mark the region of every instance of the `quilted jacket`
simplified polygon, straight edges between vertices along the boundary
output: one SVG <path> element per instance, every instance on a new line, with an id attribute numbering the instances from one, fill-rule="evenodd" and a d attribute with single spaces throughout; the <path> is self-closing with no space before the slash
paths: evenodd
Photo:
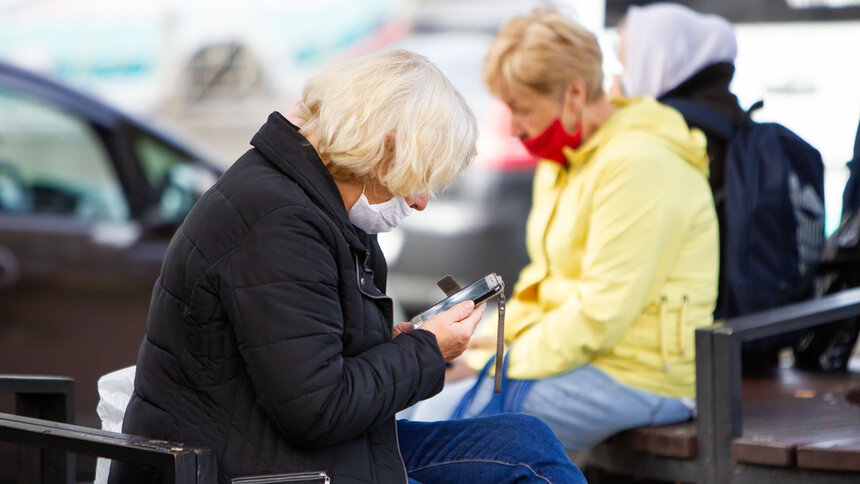
<path id="1" fill-rule="evenodd" d="M 422 330 L 392 338 L 392 302 L 384 293 L 387 268 L 376 239 L 351 225 L 334 181 L 307 140 L 282 116 L 275 112 L 252 140 L 253 148 L 243 155 L 197 203 L 171 242 L 153 293 L 146 334 L 138 356 L 135 391 L 124 418 L 124 432 L 211 448 L 217 454 L 219 483 L 236 476 L 324 470 L 338 483 L 395 483 L 408 481 L 397 444 L 395 413 L 442 390 L 445 364 L 433 334 Z M 144 469 L 114 463 L 111 482 L 154 482 Z"/>

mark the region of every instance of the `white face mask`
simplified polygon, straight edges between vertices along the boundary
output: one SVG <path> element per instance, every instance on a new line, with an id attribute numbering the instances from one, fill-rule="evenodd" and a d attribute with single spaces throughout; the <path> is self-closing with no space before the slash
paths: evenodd
<path id="1" fill-rule="evenodd" d="M 369 234 L 374 234 L 382 232 L 388 232 L 396 227 L 409 215 L 414 211 L 408 204 L 403 197 L 395 197 L 385 202 L 371 205 L 365 195 L 363 191 L 359 198 L 349 211 L 348 216 L 352 223 Z"/>

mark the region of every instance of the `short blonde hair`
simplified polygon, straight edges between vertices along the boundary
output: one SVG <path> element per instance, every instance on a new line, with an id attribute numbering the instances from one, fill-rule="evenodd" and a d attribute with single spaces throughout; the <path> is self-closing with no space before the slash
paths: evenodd
<path id="1" fill-rule="evenodd" d="M 492 93 L 498 96 L 502 90 L 527 87 L 543 95 L 560 96 L 569 82 L 579 77 L 585 82 L 587 101 L 592 101 L 603 95 L 602 55 L 595 35 L 556 11 L 548 9 L 538 9 L 528 16 L 513 17 L 500 31 L 492 43 L 483 65 L 483 77 Z"/>
<path id="2" fill-rule="evenodd" d="M 378 180 L 395 196 L 413 196 L 429 194 L 454 180 L 468 165 L 476 153 L 477 124 L 474 115 L 464 100 L 438 68 L 421 55 L 400 48 L 377 52 L 331 65 L 309 80 L 306 85 L 296 114 L 303 134 L 318 136 L 318 154 L 328 162 L 329 172 L 337 179 Z"/>

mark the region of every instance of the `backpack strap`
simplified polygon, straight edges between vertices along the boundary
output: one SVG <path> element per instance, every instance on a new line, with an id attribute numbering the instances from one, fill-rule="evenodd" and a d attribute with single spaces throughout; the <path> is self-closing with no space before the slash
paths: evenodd
<path id="1" fill-rule="evenodd" d="M 670 97 L 658 99 L 662 103 L 672 107 L 679 111 L 689 122 L 717 134 L 728 141 L 732 138 L 737 128 L 737 126 L 729 117 L 714 109 L 699 102 L 681 98 Z"/>

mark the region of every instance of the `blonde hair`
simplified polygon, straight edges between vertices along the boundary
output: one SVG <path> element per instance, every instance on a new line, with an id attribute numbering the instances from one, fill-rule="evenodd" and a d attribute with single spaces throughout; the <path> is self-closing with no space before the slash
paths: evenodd
<path id="1" fill-rule="evenodd" d="M 554 10 L 538 9 L 528 16 L 513 17 L 500 31 L 492 43 L 483 65 L 483 77 L 492 93 L 498 96 L 502 90 L 526 87 L 546 96 L 560 96 L 571 79 L 581 78 L 586 86 L 587 101 L 594 101 L 603 94 L 602 55 L 595 35 Z"/>
<path id="2" fill-rule="evenodd" d="M 307 136 L 314 133 L 318 138 L 318 153 L 328 164 L 329 172 L 337 179 L 378 180 L 395 196 L 413 196 L 428 194 L 454 180 L 467 166 L 476 153 L 477 124 L 474 115 L 464 100 L 438 68 L 421 55 L 401 49 L 380 51 L 334 64 L 326 68 L 307 82 L 296 115 L 302 126 L 301 132 Z"/>

